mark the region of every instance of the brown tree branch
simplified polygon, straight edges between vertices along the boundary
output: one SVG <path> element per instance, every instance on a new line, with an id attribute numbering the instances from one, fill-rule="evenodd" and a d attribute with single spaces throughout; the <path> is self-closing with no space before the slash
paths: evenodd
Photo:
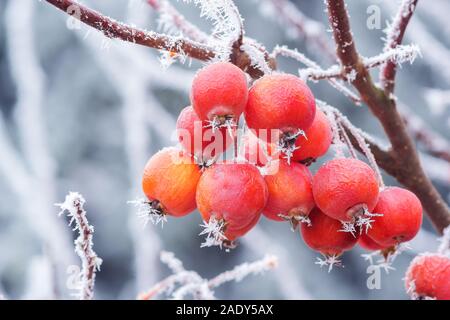
<path id="1" fill-rule="evenodd" d="M 357 71 L 353 84 L 360 94 L 363 100 L 378 119 L 382 125 L 386 134 L 391 142 L 392 148 L 389 152 L 392 160 L 384 169 L 417 195 L 421 201 L 427 213 L 437 230 L 442 233 L 443 229 L 450 224 L 450 210 L 425 173 L 421 165 L 419 157 L 412 139 L 408 134 L 404 121 L 397 109 L 395 100 L 374 84 L 356 48 L 351 30 L 345 2 L 341 0 L 326 0 L 330 23 L 333 32 L 337 53 L 346 74 L 353 70 Z"/>
<path id="2" fill-rule="evenodd" d="M 418 0 L 403 0 L 403 1 L 387 33 L 387 39 L 386 43 L 385 50 L 393 49 L 402 43 L 405 32 L 410 20 L 413 15 L 417 5 Z M 381 70 L 380 75 L 381 84 L 385 91 L 388 94 L 393 92 L 395 87 L 395 80 L 397 65 L 394 61 L 389 61 L 384 64 Z"/>
<path id="3" fill-rule="evenodd" d="M 149 31 L 140 30 L 122 23 L 114 20 L 76 2 L 72 0 L 45 0 L 49 3 L 84 23 L 100 31 L 108 38 L 114 38 L 133 43 L 157 49 L 165 50 L 178 53 L 182 53 L 199 60 L 205 61 L 215 57 L 214 49 L 194 41 L 170 36 Z"/>
<path id="4" fill-rule="evenodd" d="M 67 14 L 96 29 L 103 33 L 106 37 L 119 39 L 123 41 L 129 42 L 157 49 L 164 50 L 188 56 L 201 61 L 207 61 L 215 57 L 214 49 L 204 44 L 191 40 L 179 37 L 174 37 L 150 31 L 141 30 L 127 25 L 101 14 L 98 12 L 80 4 L 74 0 L 44 0 L 63 11 Z M 263 72 L 254 66 L 248 54 L 238 49 L 234 49 L 230 59 L 232 62 L 245 71 L 253 78 L 258 78 L 262 76 Z"/>

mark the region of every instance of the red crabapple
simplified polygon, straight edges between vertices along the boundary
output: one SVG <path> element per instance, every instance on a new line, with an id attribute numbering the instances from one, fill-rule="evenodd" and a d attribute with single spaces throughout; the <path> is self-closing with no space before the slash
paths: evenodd
<path id="1" fill-rule="evenodd" d="M 289 220 L 292 224 L 294 229 L 299 221 L 308 222 L 307 217 L 311 211 L 315 206 L 312 190 L 312 176 L 307 167 L 298 163 L 291 163 L 290 165 L 284 160 L 277 160 L 278 170 L 273 174 L 266 175 L 264 178 L 267 184 L 269 193 L 268 201 L 263 213 L 267 218 L 278 221 Z"/>
<path id="2" fill-rule="evenodd" d="M 188 106 L 181 111 L 176 124 L 178 139 L 184 150 L 195 157 L 198 162 L 201 163 L 214 158 L 225 152 L 228 147 L 233 143 L 233 137 L 230 137 L 225 127 L 215 130 L 209 127 L 205 121 L 201 121 L 191 106 Z"/>
<path id="3" fill-rule="evenodd" d="M 218 62 L 206 66 L 197 73 L 192 83 L 191 96 L 192 105 L 199 118 L 203 121 L 207 121 L 211 124 L 212 128 L 217 128 L 223 126 L 230 127 L 235 126 L 244 110 L 247 102 L 248 94 L 247 80 L 243 71 L 236 66 L 228 62 Z"/>
<path id="4" fill-rule="evenodd" d="M 424 299 L 428 298 L 440 300 L 450 300 L 450 258 L 447 256 L 439 254 L 423 254 L 414 258 L 409 267 L 406 273 L 405 282 L 406 289 L 413 299 Z"/>
<path id="5" fill-rule="evenodd" d="M 327 117 L 321 110 L 317 109 L 313 123 L 309 128 L 305 130 L 305 136 L 299 136 L 294 144 L 297 148 L 292 155 L 292 161 L 300 161 L 308 163 L 324 155 L 328 150 L 332 141 L 332 133 L 331 126 Z"/>
<path id="6" fill-rule="evenodd" d="M 289 158 L 295 148 L 294 144 L 297 137 L 312 125 L 315 116 L 316 108 L 314 96 L 308 86 L 299 78 L 295 76 L 286 74 L 274 74 L 267 75 L 256 81 L 249 92 L 247 106 L 245 110 L 245 118 L 248 126 L 252 129 L 279 129 L 283 135 L 280 140 L 280 146 Z"/>
<path id="7" fill-rule="evenodd" d="M 359 246 L 366 250 L 373 251 L 375 251 L 387 249 L 387 247 L 385 246 L 383 246 L 377 243 L 373 240 L 366 234 L 364 234 L 364 233 L 360 235 L 358 242 Z"/>
<path id="8" fill-rule="evenodd" d="M 245 160 L 246 159 L 249 163 L 256 165 L 260 167 L 264 167 L 270 160 L 277 159 L 279 155 L 276 144 L 271 142 L 268 138 L 262 139 L 262 137 L 258 138 L 258 137 L 253 130 L 249 130 L 243 135 L 241 141 Z"/>
<path id="9" fill-rule="evenodd" d="M 321 253 L 327 257 L 333 257 L 341 255 L 345 251 L 349 250 L 355 246 L 358 240 L 358 238 L 346 232 L 341 232 L 342 225 L 340 221 L 331 218 L 322 212 L 316 207 L 311 212 L 309 216 L 311 222 L 311 226 L 304 224 L 301 225 L 300 230 L 304 241 L 310 248 Z"/>
<path id="10" fill-rule="evenodd" d="M 201 174 L 200 170 L 191 157 L 173 147 L 163 149 L 150 158 L 145 167 L 142 184 L 144 193 L 150 201 L 149 204 L 154 213 L 162 215 L 171 215 L 177 217 L 183 216 L 193 211 L 196 207 L 195 197 L 197 184 L 200 178 Z"/>
<path id="11" fill-rule="evenodd" d="M 384 246 L 393 246 L 402 242 L 406 242 L 414 238 L 421 226 L 422 220 L 422 207 L 419 199 L 411 192 L 405 189 L 396 187 L 388 187 L 380 192 L 378 202 L 374 210 L 379 216 L 374 217 L 372 225 L 367 234 L 371 239 Z"/>
<path id="12" fill-rule="evenodd" d="M 213 218 L 217 221 L 222 222 L 223 228 L 222 232 L 228 242 L 232 242 L 237 238 L 242 236 L 248 232 L 258 221 L 267 202 L 268 194 L 267 186 L 258 169 L 253 165 L 246 163 L 226 163 L 215 164 L 205 170 L 197 186 L 196 201 L 203 220 L 207 223 Z"/>
<path id="13" fill-rule="evenodd" d="M 379 188 L 376 175 L 372 169 L 368 165 L 361 161 L 356 159 L 341 158 L 332 160 L 321 167 L 313 178 L 313 193 L 316 204 L 323 212 L 332 218 L 340 221 L 352 223 L 374 209 L 378 200 Z"/>

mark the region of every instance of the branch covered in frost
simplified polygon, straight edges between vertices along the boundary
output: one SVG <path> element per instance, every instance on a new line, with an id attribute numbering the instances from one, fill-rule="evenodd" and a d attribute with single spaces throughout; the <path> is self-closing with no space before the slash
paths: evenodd
<path id="1" fill-rule="evenodd" d="M 185 299 L 187 296 L 191 296 L 195 299 L 215 299 L 213 289 L 227 282 L 234 281 L 239 282 L 247 276 L 259 274 L 277 267 L 278 261 L 276 257 L 268 255 L 261 260 L 255 262 L 242 264 L 229 271 L 224 272 L 209 280 L 203 278 L 197 273 L 193 271 L 188 271 L 184 269 L 182 262 L 175 257 L 173 253 L 167 252 L 161 252 L 161 261 L 167 265 L 171 269 L 174 274 L 166 278 L 154 286 L 146 292 L 139 295 L 138 300 L 149 300 L 163 294 L 170 295 L 174 299 L 178 300 Z"/>
<path id="2" fill-rule="evenodd" d="M 403 0 L 396 15 L 386 31 L 386 40 L 384 52 L 386 52 L 399 46 L 402 42 L 406 29 L 413 14 L 416 8 L 418 0 Z M 383 66 L 380 75 L 381 83 L 383 88 L 387 93 L 391 93 L 394 91 L 397 62 L 389 59 Z"/>
<path id="3" fill-rule="evenodd" d="M 416 45 L 399 45 L 395 47 L 387 49 L 382 53 L 376 56 L 368 58 L 363 58 L 363 63 L 366 68 L 371 68 L 379 66 L 385 64 L 393 63 L 394 65 L 398 65 L 406 62 L 413 63 L 417 56 L 420 56 L 421 54 L 420 48 Z"/>
<path id="4" fill-rule="evenodd" d="M 109 17 L 103 15 L 73 0 L 45 0 L 49 3 L 84 23 L 100 31 L 108 38 L 114 38 L 133 43 L 149 47 L 176 53 L 204 61 L 212 59 L 215 56 L 214 49 L 200 43 L 180 37 L 169 36 L 164 34 L 160 34 L 152 31 L 141 30 L 117 21 Z"/>
<path id="5" fill-rule="evenodd" d="M 93 250 L 93 239 L 94 228 L 89 223 L 86 216 L 86 212 L 84 208 L 85 200 L 81 194 L 74 192 L 70 192 L 66 197 L 63 203 L 56 204 L 61 210 L 59 214 L 60 216 L 66 212 L 70 219 L 69 226 L 75 223 L 74 231 L 79 231 L 79 237 L 74 241 L 75 245 L 75 251 L 82 261 L 81 280 L 79 296 L 80 300 L 93 300 L 96 271 L 99 271 L 102 261 Z"/>
<path id="6" fill-rule="evenodd" d="M 234 281 L 239 282 L 246 277 L 253 274 L 256 275 L 275 268 L 279 262 L 275 256 L 267 255 L 262 260 L 251 263 L 245 263 L 240 265 L 229 271 L 224 272 L 213 278 L 208 281 L 209 288 L 214 288 L 219 286 L 227 282 Z"/>
<path id="7" fill-rule="evenodd" d="M 329 60 L 334 61 L 335 59 L 335 55 L 328 41 L 323 25 L 318 21 L 312 19 L 304 15 L 294 4 L 287 0 L 254 0 L 259 3 L 261 13 L 277 22 L 291 35 L 303 38 L 305 42 L 315 48 L 320 52 L 326 55 Z"/>
<path id="8" fill-rule="evenodd" d="M 161 28 L 164 32 L 171 33 L 180 32 L 187 37 L 191 39 L 200 43 L 207 43 L 209 38 L 207 34 L 202 31 L 196 26 L 190 22 L 167 0 L 147 0 L 147 2 L 153 9 L 159 13 L 159 23 Z"/>
<path id="9" fill-rule="evenodd" d="M 299 70 L 300 77 L 304 79 L 318 80 L 323 79 L 327 79 L 331 86 L 332 86 L 343 94 L 355 103 L 359 105 L 361 101 L 358 96 L 334 78 L 342 78 L 342 72 L 341 68 L 337 66 L 331 67 L 327 70 L 323 70 L 317 63 L 308 58 L 303 54 L 296 49 L 290 49 L 286 46 L 276 46 L 271 54 L 275 60 L 278 56 L 282 56 L 294 59 L 305 65 L 308 68 Z"/>
<path id="10" fill-rule="evenodd" d="M 117 21 L 80 4 L 74 0 L 45 0 L 49 3 L 63 11 L 74 18 L 100 31 L 108 38 L 113 38 L 165 51 L 169 54 L 176 54 L 180 57 L 188 57 L 203 61 L 209 61 L 213 59 L 229 60 L 246 72 L 253 78 L 260 78 L 264 73 L 259 69 L 254 67 L 251 58 L 247 53 L 241 50 L 243 30 L 242 25 L 242 19 L 234 3 L 230 0 L 183 0 L 187 3 L 193 2 L 200 5 L 202 9 L 201 15 L 213 20 L 215 25 L 212 38 L 217 40 L 208 45 L 179 36 L 171 36 L 150 31 L 142 30 Z"/>
<path id="11" fill-rule="evenodd" d="M 352 83 L 359 93 L 362 99 L 381 123 L 385 132 L 391 143 L 392 147 L 388 153 L 388 162 L 383 165 L 377 160 L 378 164 L 405 186 L 417 195 L 436 228 L 440 232 L 450 224 L 450 210 L 441 196 L 423 170 L 414 142 L 408 133 L 402 117 L 397 110 L 396 102 L 392 95 L 386 93 L 375 85 L 363 61 L 356 49 L 345 2 L 341 0 L 326 0 L 329 20 L 336 45 L 337 54 L 346 74 L 355 71 L 355 78 Z"/>

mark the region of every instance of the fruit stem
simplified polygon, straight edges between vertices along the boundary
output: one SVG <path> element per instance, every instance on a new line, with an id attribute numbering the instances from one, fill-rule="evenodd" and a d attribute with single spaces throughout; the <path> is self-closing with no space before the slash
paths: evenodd
<path id="1" fill-rule="evenodd" d="M 279 141 L 277 146 L 278 150 L 285 154 L 285 160 L 286 158 L 289 165 L 290 163 L 291 157 L 292 157 L 295 150 L 299 149 L 300 148 L 295 145 L 295 143 L 297 139 L 300 135 L 304 137 L 307 139 L 306 135 L 304 131 L 300 129 L 299 129 L 294 133 L 290 132 L 286 132 L 282 134 Z"/>

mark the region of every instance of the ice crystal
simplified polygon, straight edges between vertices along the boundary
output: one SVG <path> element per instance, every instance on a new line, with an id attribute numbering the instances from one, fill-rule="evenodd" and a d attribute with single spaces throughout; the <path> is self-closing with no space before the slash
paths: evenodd
<path id="1" fill-rule="evenodd" d="M 137 209 L 137 217 L 143 221 L 144 228 L 149 222 L 156 226 L 161 223 L 162 228 L 167 221 L 167 217 L 161 210 L 156 202 L 147 200 L 143 198 L 138 198 L 132 201 L 128 201 L 128 203 L 134 205 Z"/>
<path id="2" fill-rule="evenodd" d="M 200 225 L 203 229 L 199 235 L 206 235 L 205 241 L 201 244 L 201 248 L 205 247 L 218 246 L 222 248 L 224 241 L 228 240 L 224 234 L 224 229 L 226 224 L 224 220 L 218 220 L 213 216 L 211 216 L 208 222 L 205 221 Z"/>
<path id="3" fill-rule="evenodd" d="M 329 274 L 332 270 L 334 266 L 339 267 L 343 267 L 342 262 L 339 258 L 339 256 L 337 255 L 324 255 L 323 258 L 319 257 L 316 258 L 317 261 L 314 263 L 321 267 L 328 266 L 328 272 Z"/>

